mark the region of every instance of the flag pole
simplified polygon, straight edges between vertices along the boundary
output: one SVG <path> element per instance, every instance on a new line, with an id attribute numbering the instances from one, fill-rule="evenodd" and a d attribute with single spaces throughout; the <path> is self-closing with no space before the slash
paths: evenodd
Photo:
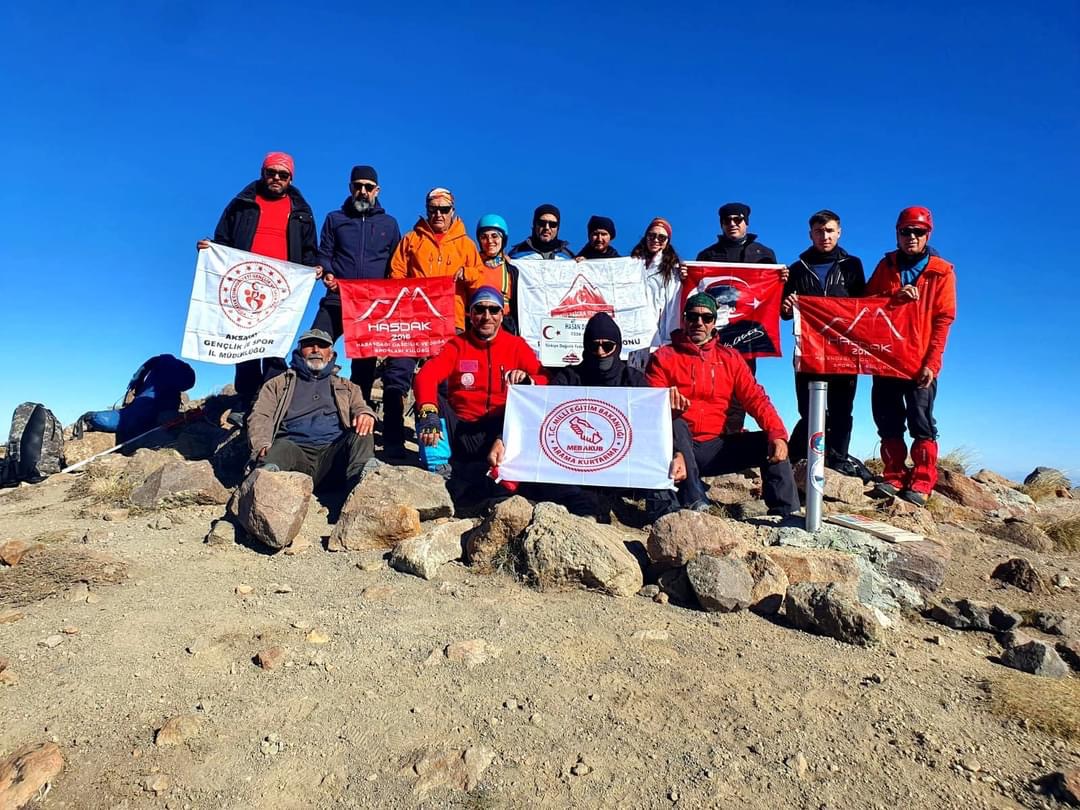
<path id="1" fill-rule="evenodd" d="M 822 520 L 822 508 L 825 466 L 825 439 L 824 435 L 826 403 L 828 382 L 815 380 L 809 382 L 809 398 L 807 464 L 805 530 L 814 533 L 820 531 Z"/>

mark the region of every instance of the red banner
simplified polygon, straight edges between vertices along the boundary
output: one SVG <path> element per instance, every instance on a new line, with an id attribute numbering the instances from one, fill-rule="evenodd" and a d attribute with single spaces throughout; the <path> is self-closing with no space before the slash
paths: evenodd
<path id="1" fill-rule="evenodd" d="M 687 277 L 683 283 L 681 300 L 683 304 L 690 295 L 705 291 L 718 300 L 716 328 L 720 343 L 738 350 L 748 358 L 781 356 L 779 325 L 779 313 L 783 286 L 778 275 L 783 265 L 735 264 L 695 262 L 687 264 Z"/>
<path id="2" fill-rule="evenodd" d="M 920 371 L 923 358 L 923 345 L 919 333 L 918 307 L 913 303 L 893 305 L 888 298 L 853 298 L 798 296 L 794 312 L 796 342 L 795 365 L 797 371 L 815 374 L 862 374 L 911 379 Z"/>
<path id="3" fill-rule="evenodd" d="M 451 276 L 394 280 L 339 280 L 346 356 L 351 359 L 377 357 L 430 357 L 438 353 L 446 342 L 455 335 L 455 287 Z"/>

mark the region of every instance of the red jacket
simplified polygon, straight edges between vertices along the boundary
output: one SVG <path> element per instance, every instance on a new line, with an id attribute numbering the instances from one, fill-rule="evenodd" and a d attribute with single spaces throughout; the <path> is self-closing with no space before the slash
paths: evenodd
<path id="1" fill-rule="evenodd" d="M 451 339 L 435 357 L 425 363 L 416 376 L 414 386 L 415 399 L 418 405 L 437 404 L 437 391 L 440 383 L 447 381 L 449 405 L 461 420 L 475 421 L 505 407 L 507 388 L 504 378 L 506 372 L 517 369 L 523 370 L 530 375 L 534 383 L 545 384 L 547 379 L 539 373 L 541 369 L 537 356 L 525 340 L 500 329 L 491 341 L 481 340 L 469 332 Z"/>
<path id="2" fill-rule="evenodd" d="M 738 351 L 718 344 L 715 337 L 701 347 L 692 343 L 681 329 L 673 332 L 671 345 L 664 346 L 651 355 L 646 372 L 649 384 L 656 387 L 675 387 L 691 402 L 689 407 L 682 415 L 696 441 L 705 441 L 721 435 L 732 395 L 736 397 L 771 440 L 788 438 L 787 430 L 761 385 L 754 378 L 744 358 Z"/>
<path id="3" fill-rule="evenodd" d="M 915 286 L 919 293 L 919 299 L 908 304 L 919 307 L 919 335 L 922 341 L 923 358 L 922 365 L 929 368 L 936 377 L 941 372 L 942 358 L 950 328 L 956 316 L 956 279 L 953 265 L 936 255 L 932 254 L 926 267 L 916 281 Z M 886 254 L 878 264 L 867 284 L 864 296 L 891 296 L 900 290 L 902 285 L 900 272 L 896 259 L 898 251 L 893 251 Z"/>

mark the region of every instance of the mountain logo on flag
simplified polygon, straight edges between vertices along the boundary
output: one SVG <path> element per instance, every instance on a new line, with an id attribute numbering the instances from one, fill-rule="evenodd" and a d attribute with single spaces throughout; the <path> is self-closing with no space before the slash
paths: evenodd
<path id="1" fill-rule="evenodd" d="M 569 289 L 558 304 L 551 311 L 551 317 L 575 317 L 588 318 L 595 314 L 602 312 L 614 316 L 614 307 L 607 303 L 597 288 L 582 275 L 578 274 L 573 281 Z"/>
<path id="2" fill-rule="evenodd" d="M 375 299 L 366 311 L 355 319 L 358 322 L 369 319 L 380 306 L 390 306 L 385 314 L 381 315 L 377 320 L 388 320 L 393 317 L 404 297 L 411 293 L 410 302 L 415 307 L 415 299 L 419 297 L 435 317 L 443 317 L 443 315 L 433 304 L 422 288 L 416 287 L 411 290 L 407 287 L 403 287 L 392 302 L 387 299 Z"/>
<path id="3" fill-rule="evenodd" d="M 254 327 L 272 315 L 279 305 L 291 292 L 290 285 L 284 276 L 270 264 L 248 261 L 229 267 L 219 282 L 218 302 L 222 311 L 230 321 L 245 329 Z"/>

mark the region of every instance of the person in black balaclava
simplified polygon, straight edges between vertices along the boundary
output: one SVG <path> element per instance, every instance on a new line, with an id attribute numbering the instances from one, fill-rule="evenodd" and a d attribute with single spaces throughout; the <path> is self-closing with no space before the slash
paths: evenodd
<path id="1" fill-rule="evenodd" d="M 648 387 L 643 373 L 630 367 L 620 356 L 622 347 L 621 330 L 613 319 L 607 313 L 597 313 L 590 318 L 585 328 L 583 358 L 581 363 L 558 370 L 549 381 L 549 385 L 568 385 L 614 387 Z"/>
<path id="2" fill-rule="evenodd" d="M 510 259 L 519 259 L 572 260 L 574 256 L 567 242 L 558 238 L 561 216 L 559 209 L 554 204 L 542 204 L 535 209 L 532 227 L 532 233 L 529 238 L 513 246 L 508 253 Z"/>

